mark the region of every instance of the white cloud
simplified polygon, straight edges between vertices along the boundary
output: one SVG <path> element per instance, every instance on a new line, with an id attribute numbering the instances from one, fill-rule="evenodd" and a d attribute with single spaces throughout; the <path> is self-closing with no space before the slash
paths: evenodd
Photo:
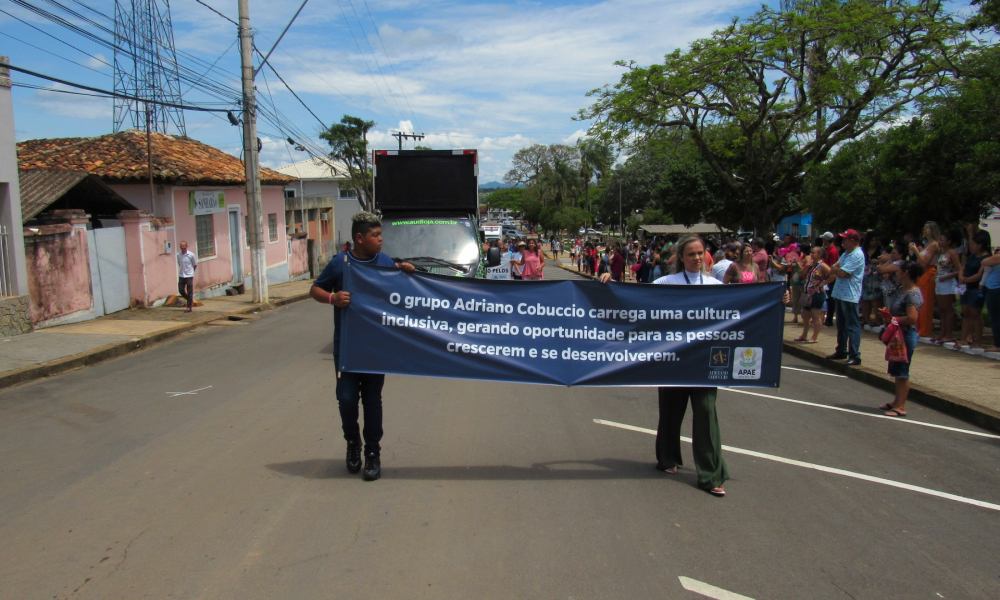
<path id="1" fill-rule="evenodd" d="M 100 53 L 96 53 L 88 58 L 83 64 L 91 68 L 96 69 L 101 69 L 106 67 L 110 64 L 113 64 L 104 55 Z"/>
<path id="2" fill-rule="evenodd" d="M 619 81 L 623 70 L 612 65 L 619 58 L 648 64 L 728 23 L 732 16 L 757 10 L 758 0 L 586 0 L 551 2 L 512 0 L 384 0 L 355 4 L 357 14 L 345 3 L 308 3 L 269 61 L 324 123 L 335 123 L 346 113 L 378 122 L 370 137 L 373 148 L 397 148 L 394 129 L 428 134 L 420 144 L 436 148 L 479 148 L 482 181 L 500 180 L 516 150 L 534 143 L 574 143 L 586 134 L 588 123 L 571 120 L 578 110 L 590 104 L 586 91 Z M 234 102 L 238 94 L 239 56 L 234 25 L 193 0 L 170 3 L 179 62 L 197 75 L 229 49 L 209 79 L 225 81 L 234 92 L 222 98 L 198 91 L 185 95 L 185 102 L 198 104 Z M 18 129 L 31 137 L 54 137 L 65 132 L 67 120 L 95 135 L 111 131 L 111 101 L 40 93 L 15 95 Z M 261 95 L 271 94 L 283 117 L 280 125 L 261 118 L 262 164 L 277 167 L 305 156 L 288 149 L 283 137 L 311 136 L 315 146 L 326 147 L 315 138 L 319 125 L 266 69 L 256 82 Z M 250 11 L 258 48 L 266 53 L 299 5 L 283 0 L 254 0 Z M 238 130 L 214 117 L 188 113 L 189 134 L 222 149 L 239 151 Z M 103 88 L 112 84 L 98 75 L 35 65 L 37 70 Z M 236 18 L 235 3 L 224 0 L 205 0 L 230 18 Z M 6 21 L 4 30 L 27 39 L 40 34 Z M 115 10 L 112 0 L 96 0 L 86 3 L 109 15 Z M 63 36 L 66 32 L 50 23 L 38 23 L 53 34 Z M 105 49 L 74 40 L 94 55 Z"/>
<path id="3" fill-rule="evenodd" d="M 571 145 L 575 145 L 581 139 L 587 137 L 587 130 L 583 129 L 579 129 L 569 136 L 561 140 L 561 144 Z"/>
<path id="4" fill-rule="evenodd" d="M 52 115 L 71 117 L 77 119 L 106 119 L 110 122 L 113 116 L 113 101 L 108 98 L 102 98 L 44 90 L 38 90 L 32 103 L 43 112 Z M 59 84 L 54 84 L 52 88 L 77 92 L 73 88 Z"/>

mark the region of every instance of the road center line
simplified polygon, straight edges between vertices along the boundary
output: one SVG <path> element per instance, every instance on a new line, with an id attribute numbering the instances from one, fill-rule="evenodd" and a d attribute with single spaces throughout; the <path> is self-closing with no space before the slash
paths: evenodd
<path id="1" fill-rule="evenodd" d="M 684 589 L 717 600 L 753 600 L 752 598 L 732 592 L 683 576 L 677 577 Z"/>
<path id="2" fill-rule="evenodd" d="M 205 390 L 214 387 L 212 386 L 208 386 L 201 388 L 187 392 L 164 392 L 169 394 L 173 397 L 184 395 L 197 395 L 197 392 Z"/>
<path id="3" fill-rule="evenodd" d="M 845 470 L 805 462 L 750 450 L 723 445 L 722 448 L 728 452 L 745 455 L 799 467 L 853 478 L 907 490 L 993 510 L 1000 511 L 1000 505 L 913 485 Z M 657 431 L 600 419 L 593 419 L 595 423 L 633 431 L 655 435 Z M 681 440 L 687 443 L 691 443 L 691 438 L 682 436 Z"/>
<path id="4" fill-rule="evenodd" d="M 847 376 L 845 375 L 838 374 L 798 368 L 787 366 L 781 366 L 782 369 L 784 369 L 803 372 L 821 375 L 842 378 L 847 378 Z"/>
<path id="5" fill-rule="evenodd" d="M 849 413 L 874 418 L 890 420 L 895 422 L 928 427 L 994 439 L 1000 439 L 1000 435 L 991 434 L 987 433 L 930 423 L 913 420 L 906 418 L 891 417 L 881 414 L 876 414 L 817 403 L 781 397 L 738 389 L 730 388 L 718 388 L 723 391 L 778 400 L 791 403 Z"/>

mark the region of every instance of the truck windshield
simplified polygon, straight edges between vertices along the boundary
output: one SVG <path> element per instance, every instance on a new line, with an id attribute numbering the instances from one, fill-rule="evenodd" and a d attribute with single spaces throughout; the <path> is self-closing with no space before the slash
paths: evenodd
<path id="1" fill-rule="evenodd" d="M 420 218 L 383 218 L 383 247 L 382 252 L 394 258 L 405 259 L 416 257 L 431 257 L 459 265 L 469 265 L 479 261 L 479 249 L 474 225 L 469 218 L 432 218 L 422 217 Z"/>

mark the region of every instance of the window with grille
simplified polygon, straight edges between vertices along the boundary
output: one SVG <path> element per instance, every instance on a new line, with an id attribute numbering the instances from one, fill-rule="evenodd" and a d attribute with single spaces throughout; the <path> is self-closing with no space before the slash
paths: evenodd
<path id="1" fill-rule="evenodd" d="M 210 214 L 206 215 L 195 215 L 196 232 L 197 254 L 199 258 L 216 255 L 214 233 L 214 215 Z"/>
<path id="2" fill-rule="evenodd" d="M 274 242 L 278 240 L 277 219 L 277 213 L 270 213 L 268 217 L 269 241 Z"/>
<path id="3" fill-rule="evenodd" d="M 356 190 L 352 187 L 339 187 L 339 198 L 356 198 Z"/>

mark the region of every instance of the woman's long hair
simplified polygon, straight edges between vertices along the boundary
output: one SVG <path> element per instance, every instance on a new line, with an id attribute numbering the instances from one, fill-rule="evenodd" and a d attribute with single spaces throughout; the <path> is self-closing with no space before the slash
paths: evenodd
<path id="1" fill-rule="evenodd" d="M 707 247 L 703 239 L 698 234 L 688 234 L 681 238 L 674 247 L 677 257 L 675 262 L 673 272 L 678 273 L 685 269 L 683 262 L 684 253 L 687 245 L 693 242 L 701 242 L 704 250 Z M 707 267 L 707 262 L 703 261 L 702 270 L 703 274 L 709 274 Z"/>

